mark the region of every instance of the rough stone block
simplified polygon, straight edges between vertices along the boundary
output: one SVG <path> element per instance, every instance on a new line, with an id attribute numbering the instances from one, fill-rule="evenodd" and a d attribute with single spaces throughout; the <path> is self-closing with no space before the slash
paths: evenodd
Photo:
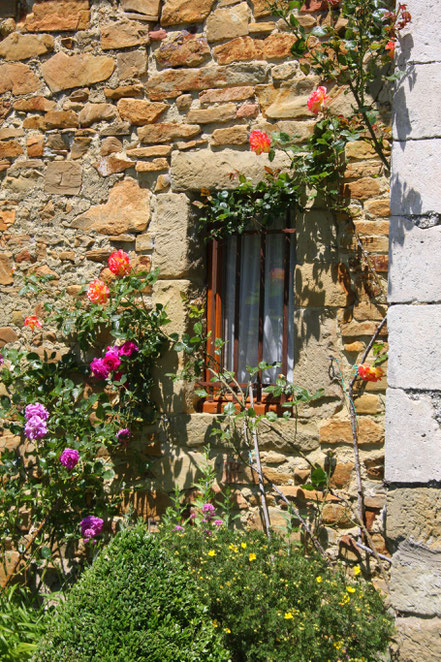
<path id="1" fill-rule="evenodd" d="M 159 123 L 157 124 L 152 124 L 138 129 L 138 135 L 141 143 L 167 143 L 179 138 L 189 138 L 193 137 L 201 132 L 200 125 L 175 123 Z"/>
<path id="2" fill-rule="evenodd" d="M 101 48 L 105 50 L 125 48 L 140 45 L 147 44 L 149 40 L 148 33 L 148 26 L 132 21 L 125 20 L 116 22 L 103 26 L 101 30 Z"/>
<path id="3" fill-rule="evenodd" d="M 119 235 L 129 232 L 142 232 L 146 229 L 150 219 L 150 192 L 140 187 L 134 179 L 128 178 L 115 184 L 109 193 L 108 203 L 93 206 L 85 213 L 75 219 L 71 226 L 80 229 L 87 229 L 91 228 L 102 234 Z"/>
<path id="4" fill-rule="evenodd" d="M 190 287 L 190 281 L 186 280 L 159 280 L 155 285 L 153 293 L 153 304 L 160 303 L 166 307 L 170 322 L 167 326 L 167 330 L 168 334 L 177 333 L 181 334 L 186 327 L 188 321 L 184 302 L 181 294 L 187 295 Z"/>
<path id="5" fill-rule="evenodd" d="M 207 17 L 213 4 L 213 0 L 193 0 L 191 3 L 186 0 L 165 0 L 162 11 L 161 20 L 161 24 L 165 26 L 183 23 L 200 23 Z"/>
<path id="6" fill-rule="evenodd" d="M 121 98 L 117 103 L 118 112 L 123 120 L 126 120 L 135 125 L 142 125 L 154 122 L 158 119 L 163 112 L 169 108 L 168 104 L 151 102 L 144 100 L 129 98 Z"/>
<path id="7" fill-rule="evenodd" d="M 439 194 L 439 183 L 441 179 L 441 161 L 439 157 L 441 146 L 441 137 L 432 139 L 401 141 L 394 141 L 392 149 L 391 202 L 391 213 L 396 216 L 417 214 L 424 214 L 430 212 L 441 213 L 441 200 Z"/>
<path id="8" fill-rule="evenodd" d="M 397 304 L 389 308 L 388 317 L 389 339 L 390 345 L 393 349 L 390 355 L 388 369 L 388 378 L 390 386 L 394 388 L 426 390 L 441 390 L 441 371 L 437 370 L 441 362 L 441 348 L 439 336 L 439 330 L 441 326 L 441 305 L 417 306 Z"/>
<path id="9" fill-rule="evenodd" d="M 397 662 L 422 662 L 425 658 L 428 662 L 441 659 L 441 618 L 420 618 L 413 616 L 396 618 L 395 624 L 398 634 L 398 643 L 399 649 L 396 658 Z"/>
<path id="10" fill-rule="evenodd" d="M 424 546 L 407 541 L 403 541 L 399 547 L 399 551 L 394 554 L 390 582 L 390 596 L 391 604 L 396 611 L 413 614 L 432 616 L 441 616 L 441 554 L 428 549 Z"/>
<path id="11" fill-rule="evenodd" d="M 276 167 L 289 167 L 289 158 L 282 154 L 278 155 L 271 165 L 265 154 L 258 157 L 249 151 L 241 152 L 230 149 L 226 149 L 221 152 L 214 153 L 207 149 L 191 152 L 173 152 L 171 165 L 172 185 L 173 190 L 180 191 L 199 190 L 204 187 L 213 189 L 228 188 L 236 188 L 237 180 L 231 178 L 230 174 L 236 171 L 245 172 L 255 183 L 263 178 L 265 173 L 265 166 Z"/>
<path id="12" fill-rule="evenodd" d="M 389 541 L 396 549 L 402 541 L 409 539 L 417 543 L 422 544 L 433 550 L 441 551 L 441 493 L 438 487 L 398 487 L 389 490 L 387 500 L 387 509 L 386 532 Z"/>
<path id="13" fill-rule="evenodd" d="M 17 61 L 39 56 L 53 50 L 54 44 L 54 40 L 52 36 L 48 35 L 28 35 L 15 32 L 9 35 L 0 42 L 0 57 L 9 60 Z"/>
<path id="14" fill-rule="evenodd" d="M 155 242 L 153 256 L 153 266 L 160 268 L 161 278 L 181 278 L 187 275 L 190 264 L 189 243 L 189 221 L 190 209 L 189 200 L 185 194 L 170 194 L 158 195 L 154 216 L 152 220 L 152 231 L 155 237 Z"/>
<path id="15" fill-rule="evenodd" d="M 25 27 L 28 32 L 63 31 L 68 31 L 83 30 L 89 27 L 90 12 L 89 9 L 89 0 L 40 0 L 32 5 L 32 13 L 27 14 L 25 22 Z"/>
<path id="16" fill-rule="evenodd" d="M 115 64 L 112 58 L 104 56 L 95 56 L 88 54 L 78 54 L 70 56 L 62 52 L 58 53 L 42 64 L 41 68 L 43 76 L 51 91 L 55 92 L 76 87 L 88 86 L 101 81 L 105 80 L 110 77 L 114 70 Z"/>
<path id="17" fill-rule="evenodd" d="M 388 389 L 386 404 L 386 451 L 385 474 L 386 480 L 392 482 L 425 483 L 431 480 L 441 480 L 441 431 L 439 423 L 436 419 L 441 413 L 440 400 L 432 397 L 428 394 L 415 394 L 411 396 L 400 389 Z M 392 341 L 392 347 L 397 347 L 397 343 Z M 391 356 L 395 356 L 396 350 Z"/>
<path id="18" fill-rule="evenodd" d="M 339 264 L 330 265 L 320 264 L 303 264 L 301 265 L 296 265 L 295 276 L 295 305 L 302 307 L 313 306 L 311 307 L 330 306 L 346 306 L 348 302 L 348 294 L 339 280 Z"/>
<path id="19" fill-rule="evenodd" d="M 66 161 L 61 162 L 56 161 L 48 163 L 45 175 L 45 192 L 60 195 L 76 195 L 80 192 L 82 180 L 82 167 L 78 164 Z"/>
<path id="20" fill-rule="evenodd" d="M 332 419 L 323 421 L 320 426 L 320 441 L 325 444 L 346 443 L 353 444 L 351 421 L 347 420 Z M 384 434 L 382 426 L 367 417 L 358 418 L 358 445 L 373 444 L 381 444 L 384 440 Z"/>
<path id="21" fill-rule="evenodd" d="M 155 52 L 155 57 L 158 63 L 164 67 L 175 67 L 179 66 L 194 67 L 200 65 L 210 54 L 210 50 L 206 38 L 192 34 L 185 34 L 181 32 L 174 35 L 169 40 L 162 42 L 160 47 Z"/>
<path id="22" fill-rule="evenodd" d="M 391 303 L 418 302 L 441 302 L 441 261 L 439 257 L 441 253 L 441 225 L 422 229 L 403 217 L 392 217 L 390 221 L 390 264 L 388 298 Z"/>
<path id="23" fill-rule="evenodd" d="M 144 15 L 151 20 L 154 21 L 158 20 L 159 14 L 160 0 L 121 0 L 122 8 L 127 11 L 133 11 L 138 12 Z"/>
<path id="24" fill-rule="evenodd" d="M 246 2 L 242 2 L 232 7 L 218 9 L 211 13 L 207 21 L 207 37 L 208 41 L 217 41 L 225 39 L 231 39 L 243 36 L 248 34 L 248 25 L 250 21 L 250 12 Z"/>
<path id="25" fill-rule="evenodd" d="M 14 95 L 27 94 L 37 91 L 41 86 L 40 82 L 29 66 L 22 63 L 15 63 L 0 64 L 0 94 L 11 90 Z"/>
<path id="26" fill-rule="evenodd" d="M 394 115 L 393 122 L 393 135 L 394 139 L 403 141 L 411 139 L 417 139 L 437 137 L 441 137 L 441 115 L 439 111 L 439 94 L 441 75 L 441 61 L 432 63 L 415 65 L 413 70 L 407 75 L 402 77 L 396 86 L 393 102 Z M 424 98 L 424 103 L 420 102 Z"/>

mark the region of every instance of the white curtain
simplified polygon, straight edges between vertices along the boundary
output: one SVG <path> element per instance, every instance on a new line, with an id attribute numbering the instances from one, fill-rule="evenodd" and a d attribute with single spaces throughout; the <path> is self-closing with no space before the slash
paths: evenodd
<path id="1" fill-rule="evenodd" d="M 239 382 L 246 383 L 249 378 L 246 366 L 257 366 L 258 360 L 259 296 L 260 292 L 260 254 L 261 236 L 256 234 L 246 234 L 241 237 L 240 293 L 239 314 L 239 350 L 237 378 Z M 263 360 L 269 363 L 277 361 L 282 362 L 284 269 L 285 236 L 281 234 L 268 234 L 266 238 L 265 261 Z M 238 274 L 236 263 L 236 249 L 238 238 L 232 237 L 226 243 L 224 265 L 223 302 L 225 339 L 227 343 L 225 354 L 225 367 L 229 370 L 234 370 L 234 320 L 236 285 Z M 288 326 L 287 376 L 291 381 L 293 372 L 294 341 L 293 322 L 294 302 L 293 281 L 295 257 L 295 243 L 292 237 L 290 243 L 290 260 Z M 281 368 L 276 367 L 262 373 L 262 381 L 267 384 L 274 383 Z"/>

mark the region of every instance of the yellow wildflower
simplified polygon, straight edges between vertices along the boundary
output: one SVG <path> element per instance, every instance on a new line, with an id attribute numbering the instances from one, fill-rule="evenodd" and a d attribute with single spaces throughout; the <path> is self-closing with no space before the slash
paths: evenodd
<path id="1" fill-rule="evenodd" d="M 361 569 L 360 566 L 356 565 L 353 570 L 354 570 L 354 575 L 357 576 L 361 573 Z"/>
<path id="2" fill-rule="evenodd" d="M 250 553 L 249 556 L 249 560 L 250 562 L 256 560 L 256 554 L 252 553 Z"/>
<path id="3" fill-rule="evenodd" d="M 231 629 L 227 627 L 223 629 L 225 630 L 224 631 L 228 634 L 232 633 L 231 632 Z"/>
<path id="4" fill-rule="evenodd" d="M 213 627 L 217 628 L 219 625 L 216 619 L 215 618 L 212 622 Z"/>
<path id="5" fill-rule="evenodd" d="M 230 550 L 236 553 L 237 551 L 238 553 L 238 549 L 237 545 L 233 544 L 230 544 L 229 547 Z"/>
<path id="6" fill-rule="evenodd" d="M 247 545 L 244 541 L 243 543 L 242 541 L 241 546 L 243 549 L 246 549 Z"/>
<path id="7" fill-rule="evenodd" d="M 321 583 L 323 581 L 321 576 L 317 576 L 319 577 L 316 577 L 316 581 L 317 583 Z"/>
<path id="8" fill-rule="evenodd" d="M 347 586 L 346 589 L 348 593 L 353 593 L 357 590 L 355 588 L 351 586 Z"/>
<path id="9" fill-rule="evenodd" d="M 216 554 L 215 550 L 209 550 L 208 552 L 208 556 L 213 557 L 216 555 Z"/>
<path id="10" fill-rule="evenodd" d="M 289 620 L 294 618 L 293 614 L 291 613 L 293 612 L 285 612 L 284 617 L 284 619 Z"/>

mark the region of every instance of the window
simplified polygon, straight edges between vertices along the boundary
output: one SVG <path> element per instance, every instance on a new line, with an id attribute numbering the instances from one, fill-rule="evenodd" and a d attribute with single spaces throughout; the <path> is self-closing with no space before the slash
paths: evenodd
<path id="1" fill-rule="evenodd" d="M 278 373 L 282 373 L 292 380 L 294 359 L 294 278 L 295 256 L 295 230 L 292 226 L 291 213 L 266 229 L 251 227 L 240 235 L 232 236 L 222 241 L 213 240 L 209 249 L 209 274 L 207 312 L 207 326 L 211 333 L 208 350 L 213 355 L 215 338 L 220 337 L 226 342 L 221 359 L 224 368 L 235 372 L 241 387 L 246 387 L 249 379 L 246 366 L 256 366 L 262 361 L 269 363 L 278 362 L 282 365 L 260 372 L 254 379 L 256 402 L 264 407 L 271 405 L 271 398 L 263 392 L 264 386 L 274 384 Z M 222 398 L 216 394 L 216 386 L 210 382 L 211 375 L 207 372 L 204 384 L 210 395 L 203 403 L 203 412 L 218 412 L 222 410 Z"/>

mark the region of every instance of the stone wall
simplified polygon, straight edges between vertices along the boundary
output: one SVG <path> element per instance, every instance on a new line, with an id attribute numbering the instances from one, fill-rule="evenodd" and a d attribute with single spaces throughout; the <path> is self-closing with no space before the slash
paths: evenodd
<path id="1" fill-rule="evenodd" d="M 237 170 L 258 181 L 268 163 L 265 155 L 258 157 L 247 146 L 251 129 L 288 131 L 301 141 L 310 134 L 314 121 L 305 100 L 320 81 L 314 76 L 305 76 L 289 54 L 293 38 L 270 13 L 264 0 L 192 0 L 93 0 L 32 0 L 16 24 L 4 7 L 0 45 L 0 168 L 1 172 L 0 223 L 1 343 L 20 343 L 24 316 L 42 311 L 29 308 L 29 300 L 17 297 L 22 274 L 53 274 L 52 298 L 64 288 L 74 295 L 81 285 L 97 277 L 107 278 L 106 259 L 114 249 L 123 248 L 135 259 L 161 269 L 153 299 L 166 303 L 172 321 L 169 330 L 184 331 L 187 313 L 180 295 L 203 297 L 206 289 L 205 246 L 196 232 L 192 201 L 201 187 L 217 188 L 235 186 L 229 174 Z M 347 191 L 351 194 L 356 229 L 379 275 L 376 281 L 355 242 L 351 224 L 318 206 L 297 218 L 297 264 L 295 276 L 295 382 L 312 390 L 323 387 L 326 395 L 318 404 L 301 410 L 296 441 L 312 461 L 323 461 L 326 450 L 336 451 L 338 460 L 332 484 L 355 498 L 351 428 L 338 382 L 330 373 L 330 356 L 335 357 L 346 380 L 385 311 L 381 295 L 387 272 L 388 183 L 376 154 L 363 141 L 348 145 Z M 149 474 L 135 477 L 145 480 L 145 489 L 133 497 L 137 510 L 154 519 L 162 512 L 174 482 L 190 490 L 215 416 L 197 413 L 192 393 L 162 376 L 177 364 L 169 354 L 158 368 L 158 396 L 169 422 L 136 441 L 138 450 L 156 458 Z M 385 382 L 369 383 L 356 400 L 368 522 L 379 550 L 386 554 L 380 516 L 386 499 L 383 483 L 383 423 Z M 261 437 L 265 472 L 303 509 L 308 495 L 301 488 L 308 466 L 279 435 L 266 431 Z M 226 448 L 215 448 L 219 481 L 231 483 L 244 521 L 260 526 L 255 488 L 250 476 L 227 457 Z M 330 501 L 323 509 L 329 543 L 337 543 L 355 528 L 341 504 Z M 313 2 L 300 16 L 308 30 L 328 19 L 326 11 L 313 11 L 322 4 Z M 338 114 L 347 110 L 350 98 L 334 88 L 332 107 Z M 58 344 L 52 332 L 47 330 L 34 339 L 38 349 Z M 271 514 L 275 525 L 285 522 L 275 495 L 271 497 Z M 287 437 L 295 435 L 293 421 L 279 423 Z M 287 165 L 280 154 L 275 164 Z"/>
<path id="2" fill-rule="evenodd" d="M 441 204 L 439 196 L 441 131 L 439 108 L 440 97 L 441 51 L 439 36 L 441 21 L 438 2 L 434 0 L 409 0 L 408 5 L 413 20 L 402 39 L 399 66 L 405 75 L 397 85 L 394 102 L 391 198 L 391 229 L 389 299 L 390 356 L 386 416 L 386 479 L 390 484 L 388 499 L 387 533 L 391 549 L 394 553 L 391 580 L 392 605 L 401 614 L 397 622 L 401 635 L 400 660 L 407 662 L 413 660 L 429 661 L 441 659 L 441 552 L 439 523 L 441 510 L 440 493 L 441 477 L 440 420 L 441 384 L 438 371 L 434 368 L 440 360 L 439 326 L 441 321 L 439 249 L 441 245 Z"/>

